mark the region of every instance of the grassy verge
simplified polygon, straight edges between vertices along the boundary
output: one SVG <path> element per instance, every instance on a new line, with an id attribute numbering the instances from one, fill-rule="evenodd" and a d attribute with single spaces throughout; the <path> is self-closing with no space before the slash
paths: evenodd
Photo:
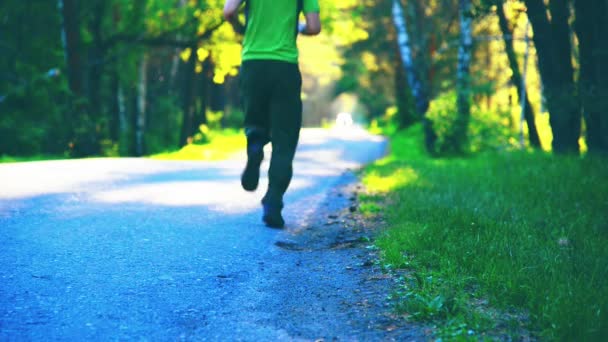
<path id="1" fill-rule="evenodd" d="M 0 163 L 5 163 L 26 162 L 35 161 L 54 160 L 65 159 L 68 158 L 64 156 L 46 155 L 40 155 L 24 157 L 18 157 L 5 155 L 1 155 L 3 156 L 0 156 Z"/>
<path id="2" fill-rule="evenodd" d="M 390 269 L 408 269 L 396 293 L 398 310 L 414 318 L 439 322 L 439 336 L 458 339 L 479 338 L 484 331 L 495 329 L 495 319 L 488 307 L 500 308 L 500 312 L 526 313 L 529 318 L 523 319 L 516 314 L 507 317 L 507 330 L 515 331 L 523 322 L 543 339 L 576 341 L 605 339 L 608 335 L 608 161 L 574 157 L 558 157 L 545 154 L 520 151 L 486 154 L 464 159 L 431 159 L 424 154 L 420 126 L 391 137 L 391 155 L 364 170 L 364 181 L 371 193 L 363 200 L 362 209 L 370 213 L 382 210 L 389 227 L 375 243 L 381 249 L 385 266 Z"/>
<path id="3" fill-rule="evenodd" d="M 241 131 L 229 129 L 219 131 L 215 131 L 208 133 L 209 142 L 202 144 L 189 144 L 176 151 L 171 151 L 150 155 L 149 158 L 163 160 L 199 160 L 214 161 L 227 159 L 236 153 L 245 149 L 246 145 L 246 140 L 244 135 Z M 24 157 L 17 157 L 2 155 L 0 158 L 0 163 L 7 163 L 36 161 L 66 159 L 70 157 L 62 156 L 43 155 Z"/>
<path id="4" fill-rule="evenodd" d="M 189 144 L 177 151 L 172 151 L 151 155 L 150 158 L 164 160 L 206 160 L 210 161 L 227 159 L 234 154 L 245 149 L 246 145 L 246 139 L 242 132 L 235 130 L 224 130 L 220 132 L 212 132 L 209 143 L 202 144 Z"/>

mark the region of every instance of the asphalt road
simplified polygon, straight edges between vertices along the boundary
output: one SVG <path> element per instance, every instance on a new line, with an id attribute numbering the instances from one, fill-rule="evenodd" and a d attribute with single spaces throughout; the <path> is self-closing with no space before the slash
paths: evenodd
<path id="1" fill-rule="evenodd" d="M 247 193 L 240 188 L 239 178 L 244 156 L 224 162 L 179 162 L 142 159 L 96 159 L 5 164 L 0 166 L 0 340 L 300 340 L 332 339 L 355 340 L 422 339 L 422 331 L 391 322 L 388 305 L 383 299 L 391 284 L 375 269 L 361 267 L 369 254 L 363 247 L 335 248 L 344 228 L 323 223 L 335 212 L 349 206 L 346 193 L 356 178 L 346 170 L 357 168 L 383 155 L 386 145 L 384 139 L 359 131 L 304 130 L 295 163 L 295 176 L 285 200 L 286 230 L 269 229 L 262 224 L 260 202 L 263 192 Z M 267 184 L 264 174 L 259 188 Z"/>

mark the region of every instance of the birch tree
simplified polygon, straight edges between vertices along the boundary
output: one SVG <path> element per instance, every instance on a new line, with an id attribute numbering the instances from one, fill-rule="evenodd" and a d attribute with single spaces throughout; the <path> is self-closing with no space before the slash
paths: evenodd
<path id="1" fill-rule="evenodd" d="M 425 115 L 429 106 L 429 99 L 422 81 L 416 71 L 415 67 L 407 24 L 402 5 L 400 0 L 393 0 L 392 11 L 393 22 L 397 33 L 397 40 L 402 66 L 405 70 L 407 81 L 411 89 L 415 104 L 416 113 L 422 117 L 425 134 L 425 144 L 427 149 L 430 153 L 434 153 L 434 148 L 436 137 L 432 127 L 432 123 Z"/>
<path id="2" fill-rule="evenodd" d="M 144 146 L 144 137 L 146 121 L 147 87 L 147 82 L 148 57 L 147 53 L 143 53 L 139 67 L 139 76 L 137 96 L 137 115 L 135 129 L 135 151 L 137 156 L 141 156 L 145 153 Z"/>
<path id="3" fill-rule="evenodd" d="M 460 34 L 458 56 L 457 79 L 457 117 L 454 123 L 452 146 L 455 152 L 463 152 L 464 150 L 467 138 L 467 131 L 471 113 L 470 94 L 471 94 L 470 75 L 470 70 L 472 43 L 472 27 L 471 4 L 471 0 L 459 0 L 459 10 Z"/>

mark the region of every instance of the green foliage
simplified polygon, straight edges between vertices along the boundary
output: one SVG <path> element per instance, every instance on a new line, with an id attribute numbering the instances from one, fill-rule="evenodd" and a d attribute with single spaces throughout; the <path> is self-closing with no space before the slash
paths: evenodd
<path id="1" fill-rule="evenodd" d="M 605 217 L 608 207 L 606 200 L 608 163 L 606 159 L 581 159 L 577 157 L 554 157 L 545 154 L 520 151 L 487 153 L 468 159 L 431 159 L 422 151 L 420 126 L 399 133 L 391 139 L 391 156 L 364 171 L 365 184 L 389 205 L 385 211 L 388 227 L 386 233 L 376 242 L 382 251 L 384 263 L 409 269 L 413 276 L 402 283 L 400 308 L 419 317 L 447 322 L 456 319 L 475 331 L 488 325 L 476 302 L 480 299 L 489 299 L 490 306 L 509 311 L 513 308 L 529 314 L 529 320 L 518 319 L 546 340 L 602 340 L 608 333 L 608 271 L 608 226 Z"/>
<path id="2" fill-rule="evenodd" d="M 3 155 L 1 156 L 0 157 L 0 163 L 4 163 L 27 162 L 34 161 L 51 160 L 55 160 L 64 159 L 68 156 L 58 155 L 33 155 L 26 157 L 16 157 L 8 155 Z"/>
<path id="3" fill-rule="evenodd" d="M 159 153 L 168 149 L 179 147 L 179 135 L 181 123 L 181 119 L 183 115 L 181 109 L 178 104 L 175 97 L 170 95 L 164 95 L 154 100 L 149 108 L 145 139 L 146 149 L 149 154 Z"/>
<path id="4" fill-rule="evenodd" d="M 110 139 L 102 139 L 100 143 L 101 151 L 101 155 L 105 157 L 120 157 L 119 144 L 115 142 Z"/>
<path id="5" fill-rule="evenodd" d="M 226 128 L 232 128 L 237 129 L 243 127 L 245 115 L 243 111 L 239 109 L 236 109 L 232 108 L 232 110 L 226 115 L 222 118 L 222 126 Z"/>
<path id="6" fill-rule="evenodd" d="M 366 107 L 371 119 L 381 116 L 388 107 L 394 102 L 395 88 L 394 84 L 395 74 L 395 57 L 390 33 L 392 29 L 392 24 L 390 20 L 390 1 L 371 1 L 364 3 L 360 3 L 354 10 L 356 14 L 354 19 L 350 17 L 346 20 L 353 22 L 358 26 L 364 28 L 367 32 L 365 39 L 361 39 L 345 46 L 343 54 L 346 58 L 342 68 L 342 77 L 338 80 L 335 90 L 337 94 L 349 92 L 355 93 Z"/>
<path id="7" fill-rule="evenodd" d="M 220 131 L 222 128 L 222 119 L 224 116 L 224 111 L 208 111 L 206 115 L 207 119 L 207 124 L 200 124 L 198 131 L 194 135 L 192 139 L 192 144 L 199 145 L 204 145 L 209 143 L 212 141 L 215 131 Z"/>
<path id="8" fill-rule="evenodd" d="M 56 2 L 46 2 L 7 0 L 0 2 L 0 29 L 3 33 L 0 38 L 0 154 L 7 154 L 25 156 L 45 153 L 60 154 L 67 149 L 67 133 L 69 127 L 66 114 L 69 110 L 67 88 L 63 75 L 56 75 L 63 63 L 60 41 L 60 21 L 56 9 Z"/>
<path id="9" fill-rule="evenodd" d="M 222 111 L 208 111 L 207 114 L 207 126 L 211 129 L 217 129 L 221 128 L 222 119 L 224 116 L 224 112 Z"/>
<path id="10" fill-rule="evenodd" d="M 237 153 L 244 151 L 246 146 L 246 139 L 244 133 L 239 130 L 228 129 L 216 131 L 211 131 L 206 128 L 203 124 L 200 129 L 201 134 L 205 131 L 205 136 L 199 137 L 199 142 L 189 144 L 176 151 L 168 151 L 149 156 L 153 159 L 168 160 L 222 160 L 230 157 Z"/>
<path id="11" fill-rule="evenodd" d="M 399 129 L 398 122 L 396 119 L 396 115 L 398 115 L 398 107 L 392 106 L 387 108 L 384 114 L 372 120 L 368 128 L 371 132 L 375 134 L 392 135 Z"/>
<path id="12" fill-rule="evenodd" d="M 74 20 L 69 32 L 75 33 L 72 46 L 62 40 L 62 31 L 69 29 L 56 2 L 45 2 L 8 0 L 0 2 L 0 24 L 2 32 L 9 32 L 0 39 L 0 152 L 15 155 L 56 154 L 66 153 L 71 156 L 132 154 L 134 150 L 141 91 L 145 90 L 144 146 L 146 150 L 153 153 L 177 147 L 182 127 L 186 94 L 191 94 L 193 112 L 202 111 L 202 106 L 214 99 L 203 91 L 207 88 L 198 84 L 203 62 L 212 60 L 207 81 L 219 83 L 228 75 L 235 75 L 239 59 L 238 40 L 227 24 L 221 26 L 223 1 L 95 0 L 84 2 L 72 1 L 73 11 L 69 14 Z M 198 56 L 194 68 L 186 69 L 184 60 L 179 58 L 185 50 Z M 73 89 L 73 84 L 68 85 L 68 73 L 83 86 Z M 68 66 L 73 60 L 65 58 L 69 49 L 79 62 Z M 143 75 L 140 67 L 145 55 L 147 62 Z M 193 82 L 186 82 L 188 73 L 193 74 Z M 48 74 L 48 70 L 59 70 L 58 74 Z M 192 124 L 198 126 L 199 117 Z M 193 45 L 197 50 L 190 51 Z"/>
<path id="13" fill-rule="evenodd" d="M 204 124 L 203 124 L 199 126 L 199 131 L 194 135 L 192 140 L 192 144 L 199 145 L 203 145 L 207 144 L 212 141 L 211 140 L 211 132 L 208 126 Z"/>
<path id="14" fill-rule="evenodd" d="M 193 137 L 192 144 L 203 145 L 210 143 L 217 136 L 215 132 L 220 132 L 219 137 L 223 135 L 221 132 L 231 132 L 234 130 L 239 130 L 243 126 L 244 115 L 242 111 L 238 110 L 231 110 L 228 115 L 222 111 L 207 111 L 207 124 L 200 125 L 198 132 Z"/>
<path id="15" fill-rule="evenodd" d="M 478 105 L 471 108 L 471 117 L 468 128 L 467 139 L 465 146 L 465 153 L 471 153 L 485 151 L 494 151 L 511 147 L 514 141 L 514 133 L 508 125 L 508 113 L 494 113 L 482 110 Z M 447 92 L 439 96 L 431 102 L 427 117 L 433 121 L 433 127 L 437 135 L 436 150 L 436 155 L 457 155 L 461 152 L 456 148 L 462 144 L 456 140 L 461 138 L 455 136 L 454 128 L 457 117 L 456 92 Z"/>

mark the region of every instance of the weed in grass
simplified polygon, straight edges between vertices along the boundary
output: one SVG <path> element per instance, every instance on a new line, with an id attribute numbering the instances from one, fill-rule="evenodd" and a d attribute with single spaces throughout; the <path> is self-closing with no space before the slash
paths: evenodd
<path id="1" fill-rule="evenodd" d="M 467 324 L 458 318 L 454 318 L 449 320 L 443 325 L 437 329 L 438 340 L 443 341 L 443 340 L 456 341 L 477 341 L 478 339 L 474 336 L 475 334 L 474 330 L 468 329 Z"/>

